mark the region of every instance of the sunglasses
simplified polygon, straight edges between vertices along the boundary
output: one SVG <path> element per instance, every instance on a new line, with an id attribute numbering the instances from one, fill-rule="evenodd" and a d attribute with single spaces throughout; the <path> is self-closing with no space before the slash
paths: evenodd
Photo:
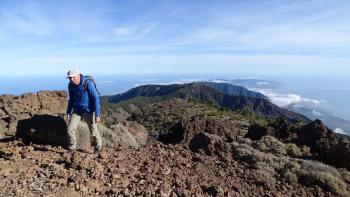
<path id="1" fill-rule="evenodd" d="M 74 77 L 68 77 L 68 79 L 77 78 L 77 76 L 72 76 Z"/>

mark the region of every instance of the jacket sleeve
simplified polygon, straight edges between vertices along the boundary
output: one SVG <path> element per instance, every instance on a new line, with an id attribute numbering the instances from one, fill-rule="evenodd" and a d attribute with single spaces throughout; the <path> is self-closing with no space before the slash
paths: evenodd
<path id="1" fill-rule="evenodd" d="M 92 100 L 95 113 L 95 116 L 98 117 L 100 116 L 100 101 L 99 96 L 94 85 L 90 80 L 88 83 L 87 89 L 89 90 L 90 94 Z"/>
<path id="2" fill-rule="evenodd" d="M 67 114 L 71 114 L 72 112 L 73 107 L 74 103 L 73 92 L 72 93 L 73 89 L 72 91 L 71 86 L 72 85 L 68 84 L 68 93 L 69 95 L 67 109 Z"/>

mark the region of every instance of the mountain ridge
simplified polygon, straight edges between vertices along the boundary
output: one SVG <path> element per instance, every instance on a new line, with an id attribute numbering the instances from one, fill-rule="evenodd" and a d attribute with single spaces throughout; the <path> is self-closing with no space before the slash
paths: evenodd
<path id="1" fill-rule="evenodd" d="M 118 103 L 137 98 L 146 98 L 150 100 L 145 103 L 152 103 L 173 98 L 189 99 L 215 104 L 233 110 L 245 111 L 248 113 L 254 113 L 257 115 L 274 118 L 277 118 L 282 116 L 294 123 L 300 121 L 307 123 L 311 121 L 305 116 L 280 108 L 267 100 L 265 96 L 259 93 L 247 90 L 247 89 L 229 84 L 222 84 L 195 82 L 196 83 L 164 85 L 145 85 L 136 87 L 124 93 L 113 96 L 106 96 L 102 97 L 102 101 L 110 103 Z M 237 94 L 241 93 L 248 96 L 235 95 L 224 93 L 223 91 L 228 89 Z M 248 97 L 250 96 L 256 96 L 254 97 Z M 238 91 L 233 91 L 234 90 L 240 90 Z"/>

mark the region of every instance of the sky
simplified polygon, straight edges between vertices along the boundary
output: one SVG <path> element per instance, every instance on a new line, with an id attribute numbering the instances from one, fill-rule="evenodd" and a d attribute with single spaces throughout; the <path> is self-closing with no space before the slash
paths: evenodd
<path id="1" fill-rule="evenodd" d="M 0 75 L 34 75 L 66 73 L 68 69 L 75 68 L 83 72 L 101 74 L 212 74 L 265 74 L 280 75 L 285 74 L 310 75 L 350 75 L 350 1 L 346 0 L 224 0 L 116 0 L 50 1 L 0 0 Z"/>

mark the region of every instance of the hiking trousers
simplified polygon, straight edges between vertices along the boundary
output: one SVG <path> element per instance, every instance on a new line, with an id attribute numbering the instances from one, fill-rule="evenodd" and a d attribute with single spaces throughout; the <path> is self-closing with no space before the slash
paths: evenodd
<path id="1" fill-rule="evenodd" d="M 100 133 L 99 133 L 97 125 L 95 121 L 95 115 L 94 113 L 84 114 L 78 114 L 74 112 L 73 112 L 70 117 L 68 127 L 68 149 L 72 150 L 77 148 L 76 147 L 76 132 L 78 125 L 82 120 L 86 122 L 89 128 L 91 134 L 93 146 L 95 146 L 95 149 L 100 150 L 101 150 L 102 146 L 102 142 Z"/>

